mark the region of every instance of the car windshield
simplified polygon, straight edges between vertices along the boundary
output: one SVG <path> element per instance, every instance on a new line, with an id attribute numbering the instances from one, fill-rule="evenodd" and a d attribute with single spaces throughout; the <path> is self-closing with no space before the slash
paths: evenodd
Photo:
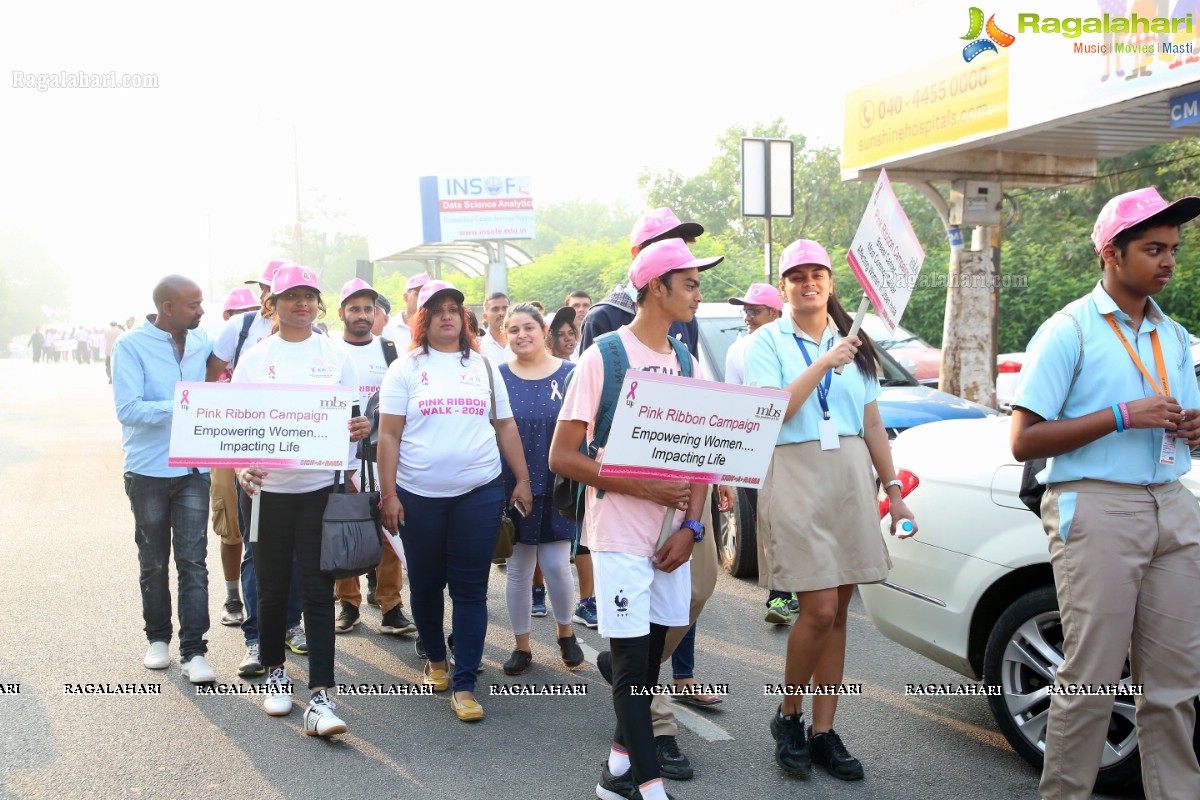
<path id="1" fill-rule="evenodd" d="M 739 336 L 747 335 L 747 327 L 739 316 L 697 316 L 700 338 L 703 346 L 706 368 L 715 380 L 723 381 L 726 355 L 729 348 Z M 882 386 L 916 386 L 920 383 L 890 356 L 883 347 L 876 347 L 876 353 L 879 378 Z"/>

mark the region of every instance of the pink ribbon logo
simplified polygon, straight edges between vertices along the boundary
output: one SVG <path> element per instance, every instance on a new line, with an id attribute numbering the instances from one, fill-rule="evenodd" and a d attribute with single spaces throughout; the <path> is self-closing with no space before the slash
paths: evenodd
<path id="1" fill-rule="evenodd" d="M 181 404 L 182 408 L 187 409 L 189 406 L 189 389 L 183 389 L 181 396 Z"/>
<path id="2" fill-rule="evenodd" d="M 632 406 L 635 399 L 635 393 L 638 386 L 638 381 L 632 381 L 630 386 L 630 390 L 626 397 L 626 402 L 627 406 Z"/>
<path id="3" fill-rule="evenodd" d="M 276 378 L 276 374 L 274 364 L 269 367 L 269 378 L 274 379 Z"/>
<path id="4" fill-rule="evenodd" d="M 421 372 L 421 382 L 424 386 L 429 384 L 429 380 L 426 372 Z"/>

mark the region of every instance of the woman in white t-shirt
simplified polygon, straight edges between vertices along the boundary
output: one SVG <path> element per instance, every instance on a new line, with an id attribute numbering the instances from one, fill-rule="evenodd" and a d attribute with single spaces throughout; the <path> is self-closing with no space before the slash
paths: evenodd
<path id="1" fill-rule="evenodd" d="M 440 692 L 450 688 L 443 624 L 445 587 L 451 596 L 456 661 L 451 706 L 459 720 L 481 720 L 485 712 L 473 695 L 486 632 L 488 577 L 504 505 L 500 455 L 516 477 L 511 503 L 522 515 L 530 513 L 532 505 L 529 473 L 499 365 L 485 361 L 468 327 L 462 293 L 446 282 L 434 280 L 422 287 L 418 301 L 420 309 L 412 322 L 413 339 L 408 357 L 393 362 L 380 388 L 379 466 L 382 483 L 395 478 L 396 491 L 384 491 L 381 504 L 384 528 L 401 536 L 409 568 L 412 615 L 427 657 L 423 682 Z"/>
<path id="2" fill-rule="evenodd" d="M 322 517 L 335 477 L 333 471 L 247 468 L 238 471 L 239 482 L 249 496 L 261 491 L 258 539 L 252 546 L 257 575 L 260 658 L 268 671 L 268 692 L 263 705 L 269 716 L 286 716 L 292 708 L 291 685 L 284 663 L 287 607 L 293 562 L 300 571 L 300 588 L 309 649 L 309 685 L 312 695 L 304 715 L 303 727 L 305 734 L 327 736 L 346 732 L 346 724 L 336 716 L 327 691 L 333 685 L 334 645 L 333 580 L 320 572 Z M 339 385 L 358 391 L 358 374 L 345 352 L 327 337 L 313 332 L 314 321 L 325 313 L 316 275 L 308 267 L 289 265 L 277 271 L 266 306 L 278 320 L 278 332 L 242 353 L 231 383 L 300 384 Z M 368 418 L 359 415 L 348 422 L 350 441 L 356 441 L 370 434 Z"/>

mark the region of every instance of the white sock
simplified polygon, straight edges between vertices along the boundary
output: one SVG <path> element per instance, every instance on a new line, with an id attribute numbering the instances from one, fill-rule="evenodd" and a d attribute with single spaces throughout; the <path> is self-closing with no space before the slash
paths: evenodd
<path id="1" fill-rule="evenodd" d="M 669 800 L 661 778 L 659 778 L 640 785 L 639 790 L 643 800 Z"/>
<path id="2" fill-rule="evenodd" d="M 625 775 L 630 769 L 630 761 L 628 752 L 614 744 L 610 749 L 608 761 L 608 767 L 609 771 L 613 776 L 618 777 Z"/>
<path id="3" fill-rule="evenodd" d="M 240 586 L 240 581 L 236 580 L 231 581 L 226 581 L 227 595 L 227 601 L 240 600 L 240 596 L 239 592 Z"/>

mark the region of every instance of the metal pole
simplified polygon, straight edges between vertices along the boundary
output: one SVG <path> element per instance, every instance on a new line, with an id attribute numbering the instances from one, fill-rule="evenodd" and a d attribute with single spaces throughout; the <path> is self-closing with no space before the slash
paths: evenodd
<path id="1" fill-rule="evenodd" d="M 764 212 L 765 216 L 764 245 L 766 282 L 772 285 L 771 220 L 772 209 L 771 204 L 771 150 L 769 141 L 763 141 L 764 170 Z"/>
<path id="2" fill-rule="evenodd" d="M 764 247 L 766 283 L 774 285 L 772 277 L 773 270 L 772 247 L 771 239 L 772 235 L 771 230 L 771 216 L 765 216 L 764 239 Z"/>
<path id="3" fill-rule="evenodd" d="M 294 259 L 297 264 L 303 264 L 302 245 L 301 208 L 299 174 L 297 126 L 293 124 L 294 165 L 295 205 L 294 245 Z"/>

